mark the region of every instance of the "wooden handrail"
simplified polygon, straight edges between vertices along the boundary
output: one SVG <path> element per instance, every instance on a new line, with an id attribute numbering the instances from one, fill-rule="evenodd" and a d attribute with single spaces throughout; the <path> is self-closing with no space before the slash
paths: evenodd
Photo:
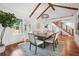
<path id="1" fill-rule="evenodd" d="M 62 26 L 64 24 L 66 26 L 66 30 L 64 31 L 68 32 L 70 33 L 68 34 L 74 35 L 74 29 L 67 25 L 63 23 L 62 22 Z M 69 31 L 68 30 L 69 28 Z"/>
<path id="2" fill-rule="evenodd" d="M 74 36 L 74 29 L 67 25 L 62 22 L 56 22 L 54 23 L 66 32 L 69 33 L 69 34 Z M 67 28 L 63 28 L 63 24 L 64 26 Z"/>

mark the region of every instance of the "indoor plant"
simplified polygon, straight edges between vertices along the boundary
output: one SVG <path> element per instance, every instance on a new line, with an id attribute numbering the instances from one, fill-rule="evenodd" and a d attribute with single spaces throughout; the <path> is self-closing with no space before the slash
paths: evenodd
<path id="1" fill-rule="evenodd" d="M 12 28 L 12 27 L 17 21 L 17 17 L 16 19 L 15 14 L 7 12 L 1 11 L 0 12 L 0 23 L 3 28 L 2 33 L 1 31 L 0 41 L 1 39 L 0 43 L 0 47 L 4 46 L 3 42 L 2 42 L 6 28 L 8 27 Z"/>

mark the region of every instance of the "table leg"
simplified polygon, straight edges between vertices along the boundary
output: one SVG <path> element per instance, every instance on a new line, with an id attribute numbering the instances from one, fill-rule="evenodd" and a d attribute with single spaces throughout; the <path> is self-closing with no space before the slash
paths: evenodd
<path id="1" fill-rule="evenodd" d="M 43 48 L 45 48 L 45 42 L 44 40 Z"/>

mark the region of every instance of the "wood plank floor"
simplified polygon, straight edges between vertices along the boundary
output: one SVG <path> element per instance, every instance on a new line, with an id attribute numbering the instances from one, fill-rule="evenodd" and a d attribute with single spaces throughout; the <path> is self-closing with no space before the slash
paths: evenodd
<path id="1" fill-rule="evenodd" d="M 13 51 L 18 48 L 18 44 L 21 43 L 25 42 L 23 41 L 19 42 L 17 42 L 17 43 L 6 46 L 6 50 L 2 53 L 1 52 L 0 56 L 10 56 Z"/>
<path id="2" fill-rule="evenodd" d="M 62 50 L 64 56 L 79 56 L 79 47 L 74 40 L 74 37 L 70 36 L 62 36 L 60 35 L 58 39 L 61 40 L 65 41 L 64 42 L 64 46 Z M 4 53 L 0 54 L 2 56 L 10 56 L 13 51 L 17 48 L 17 46 L 19 43 L 23 43 L 25 41 L 23 41 L 13 44 L 10 45 L 6 47 L 6 49 Z"/>
<path id="3" fill-rule="evenodd" d="M 76 43 L 73 36 L 60 36 L 60 38 L 64 41 L 63 54 L 65 56 L 79 56 L 79 47 Z"/>

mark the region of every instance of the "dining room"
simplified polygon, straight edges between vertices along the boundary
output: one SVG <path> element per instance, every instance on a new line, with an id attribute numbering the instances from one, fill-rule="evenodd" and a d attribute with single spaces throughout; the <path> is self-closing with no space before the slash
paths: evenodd
<path id="1" fill-rule="evenodd" d="M 16 22 L 12 28 L 10 28 L 8 27 L 5 32 L 4 39 L 3 37 L 3 42 L 5 45 L 4 49 L 2 46 L 0 49 L 1 49 L 0 51 L 0 55 L 11 56 L 21 55 L 24 56 L 56 56 L 71 55 L 75 55 L 75 53 L 74 51 L 76 50 L 76 53 L 78 53 L 79 51 L 78 52 L 78 47 L 76 43 L 75 42 L 77 37 L 76 36 L 76 26 L 74 26 L 78 23 L 74 20 L 77 20 L 78 22 L 78 17 L 79 11 L 78 13 L 79 4 L 77 3 L 61 3 L 63 4 L 59 3 L 4 3 L 0 4 L 0 10 L 3 10 L 1 11 L 0 12 L 4 11 L 7 12 L 14 13 L 15 15 L 18 19 L 17 24 Z M 0 24 L 0 34 L 3 28 Z M 72 49 L 72 46 L 74 50 L 69 50 Z M 76 54 L 76 55 L 79 55 L 79 54 Z M 77 42 L 79 43 L 78 40 Z M 72 51 L 72 53 L 70 52 Z M 72 45 L 73 43 L 73 46 Z"/>

